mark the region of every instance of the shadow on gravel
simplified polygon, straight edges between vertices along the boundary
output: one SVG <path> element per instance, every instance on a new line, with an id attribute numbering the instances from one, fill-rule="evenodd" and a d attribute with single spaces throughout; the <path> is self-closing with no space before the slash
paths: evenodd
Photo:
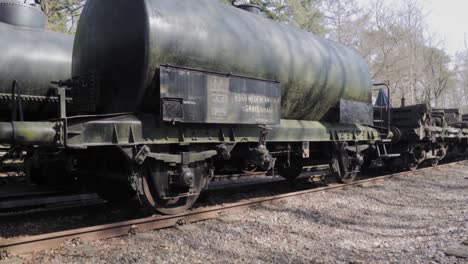
<path id="1" fill-rule="evenodd" d="M 278 213 L 279 212 L 294 215 L 300 219 L 307 222 L 307 225 L 313 224 L 336 230 L 342 230 L 355 232 L 362 235 L 364 234 L 372 237 L 393 238 L 404 237 L 408 235 L 408 232 L 416 232 L 426 230 L 431 227 L 431 223 L 425 224 L 415 223 L 411 217 L 408 222 L 410 224 L 392 224 L 390 223 L 401 222 L 401 218 L 395 215 L 378 213 L 367 210 L 364 217 L 353 216 L 353 218 L 343 218 L 320 212 L 314 210 L 310 211 L 306 211 L 302 209 L 291 209 L 287 208 L 281 209 L 261 206 L 261 209 L 266 211 Z M 388 224 L 384 223 L 372 222 L 372 218 L 381 219 L 382 216 L 388 218 Z M 317 234 L 308 234 L 302 229 L 298 235 L 300 235 L 306 238 Z M 401 235 L 387 233 L 394 233 L 398 230 L 401 231 Z M 271 228 L 266 225 L 262 228 Z M 379 230 L 374 232 L 369 230 Z"/>
<path id="2" fill-rule="evenodd" d="M 36 214 L 33 212 L 30 214 L 19 216 L 11 216 L 0 218 L 0 244 L 2 239 L 12 238 L 26 236 L 31 236 L 63 231 L 73 229 L 86 227 L 110 223 L 138 218 L 144 216 L 137 202 L 133 201 L 123 204 L 107 204 L 83 208 L 76 208 L 72 210 L 57 211 L 45 214 L 40 212 Z"/>
<path id="3" fill-rule="evenodd" d="M 408 187 L 418 188 L 430 186 L 438 189 L 449 190 L 455 190 L 455 191 L 468 189 L 468 181 L 464 184 L 460 185 L 450 184 L 440 184 L 432 182 L 432 181 L 420 179 L 415 179 L 410 177 L 407 177 L 399 179 L 400 182 L 406 182 L 407 185 L 408 183 Z M 443 175 L 446 177 L 463 177 L 461 176 L 453 176 Z"/>
<path id="4" fill-rule="evenodd" d="M 32 212 L 28 215 L 5 217 L 0 218 L 0 240 L 25 236 L 31 236 L 63 231 L 80 228 L 131 220 L 150 216 L 139 205 L 138 201 L 134 200 L 123 204 L 107 204 L 96 206 L 70 210 L 58 211 L 51 213 Z M 267 196 L 288 193 L 304 189 L 308 189 L 317 187 L 317 185 L 311 184 L 306 184 L 302 182 L 294 184 L 290 184 L 285 181 L 276 181 L 269 183 L 265 183 L 249 186 L 242 186 L 210 191 L 206 191 L 194 207 L 194 209 L 203 207 L 219 205 L 226 203 L 238 202 L 244 199 L 260 198 Z"/>
<path id="5" fill-rule="evenodd" d="M 402 210 L 394 210 L 390 213 L 379 212 L 372 208 L 360 209 L 358 214 L 349 212 L 349 204 L 338 205 L 338 210 L 348 211 L 348 217 L 337 217 L 324 212 L 327 210 L 317 211 L 311 207 L 299 209 L 285 205 L 280 208 L 273 206 L 259 206 L 260 209 L 291 214 L 312 224 L 323 225 L 337 229 L 344 229 L 366 234 L 393 237 L 399 237 L 399 235 L 386 235 L 384 230 L 402 230 L 415 231 L 428 228 L 429 226 L 420 222 L 413 223 L 412 215 L 402 211 L 407 205 L 389 200 L 385 200 L 384 196 L 375 197 L 366 193 L 367 190 L 373 189 L 378 192 L 382 191 L 386 188 L 377 186 L 360 188 L 352 186 L 342 193 L 351 196 L 350 202 L 360 199 L 370 199 L 375 202 L 376 206 L 388 206 L 401 207 Z M 76 210 L 72 212 L 59 212 L 48 215 L 34 215 L 18 218 L 0 219 L 0 240 L 15 237 L 36 235 L 110 223 L 140 218 L 147 216 L 136 201 L 121 205 L 114 205 Z M 249 199 L 281 194 L 302 190 L 323 187 L 323 185 L 301 182 L 290 184 L 282 181 L 246 187 L 232 188 L 205 192 L 194 208 L 198 208 L 240 201 L 244 199 Z M 445 197 L 431 196 L 431 190 L 463 190 L 468 189 L 468 183 L 461 185 L 439 185 L 427 180 L 414 179 L 410 177 L 394 178 L 394 180 L 402 182 L 406 190 L 412 190 L 399 193 L 402 201 L 415 200 L 424 202 L 417 204 L 417 208 L 436 208 L 438 203 L 446 202 Z M 387 223 L 373 222 L 373 219 L 382 218 L 390 219 Z M 372 228 L 380 228 L 381 232 L 368 231 Z M 402 221 L 414 224 L 394 224 Z M 320 203 L 319 197 L 310 202 Z M 461 206 L 455 203 L 454 207 Z"/>

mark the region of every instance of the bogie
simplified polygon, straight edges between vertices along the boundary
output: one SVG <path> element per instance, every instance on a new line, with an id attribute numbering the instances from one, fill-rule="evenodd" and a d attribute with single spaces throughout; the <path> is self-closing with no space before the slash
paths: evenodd
<path id="1" fill-rule="evenodd" d="M 201 192 L 210 179 L 210 170 L 207 162 L 197 162 L 184 167 L 176 166 L 171 166 L 160 161 L 148 160 L 140 169 L 140 175 L 142 192 L 141 195 L 149 209 L 159 213 L 172 215 L 181 213 L 192 207 L 198 198 Z"/>

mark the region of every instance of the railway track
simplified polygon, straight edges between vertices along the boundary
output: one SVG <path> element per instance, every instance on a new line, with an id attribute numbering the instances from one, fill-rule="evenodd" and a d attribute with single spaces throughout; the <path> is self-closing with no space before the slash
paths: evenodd
<path id="1" fill-rule="evenodd" d="M 106 202 L 99 198 L 96 194 L 89 193 L 77 194 L 68 194 L 63 191 L 53 190 L 30 190 L 28 191 L 23 189 L 7 191 L 0 189 L 0 218 L 9 216 L 24 215 L 31 213 L 42 213 L 53 212 L 62 209 L 67 209 L 76 208 L 82 206 L 102 204 Z M 214 181 L 207 189 L 208 192 L 215 193 L 223 190 L 227 188 L 234 189 L 238 189 L 243 187 L 247 188 L 261 184 L 271 184 L 284 182 L 286 179 L 262 172 L 248 174 L 236 174 L 223 176 L 219 177 L 225 181 Z M 327 172 L 328 166 L 312 166 L 304 168 L 304 175 L 309 176 L 318 175 L 322 175 Z M 265 177 L 258 178 L 260 175 Z"/>
<path id="2" fill-rule="evenodd" d="M 49 207 L 53 207 L 63 205 L 61 204 L 68 205 L 83 203 L 95 202 L 101 200 L 94 194 L 80 194 L 76 195 L 68 195 L 48 196 L 50 195 L 24 197 L 17 199 L 1 201 L 0 204 L 0 216 L 3 211 L 13 210 L 23 208 L 34 208 L 44 206 Z"/>
<path id="3" fill-rule="evenodd" d="M 4 186 L 0 188 L 0 218 L 17 214 L 25 214 L 28 212 L 32 212 L 54 210 L 61 208 L 67 208 L 76 207 L 82 205 L 94 204 L 103 202 L 97 195 L 90 193 L 82 193 L 80 194 L 68 192 L 62 189 L 54 188 L 46 188 L 38 186 L 26 184 L 20 184 L 18 185 Z"/>
<path id="4" fill-rule="evenodd" d="M 347 184 L 333 184 L 328 186 L 283 194 L 266 197 L 250 199 L 238 202 L 230 203 L 203 208 L 198 208 L 179 215 L 171 216 L 164 216 L 160 215 L 115 223 L 77 229 L 40 235 L 28 237 L 8 239 L 0 241 L 0 258 L 13 255 L 28 253 L 34 251 L 47 249 L 56 247 L 65 241 L 70 240 L 89 241 L 122 236 L 135 233 L 167 228 L 185 224 L 208 220 L 217 218 L 227 214 L 238 213 L 254 206 L 265 204 L 300 196 L 315 193 L 319 193 L 354 186 L 365 184 L 369 184 L 398 177 L 409 176 L 426 171 L 433 170 L 436 168 L 429 167 L 414 171 L 410 171 L 380 176 L 362 180 Z M 455 165 L 456 163 L 439 165 L 438 169 Z"/>
<path id="5" fill-rule="evenodd" d="M 4 209 L 0 210 L 0 219 L 7 221 L 11 221 L 15 219 L 21 220 L 22 218 L 39 217 L 49 215 L 68 215 L 72 214 L 78 210 L 84 210 L 92 208 L 97 208 L 100 206 L 105 206 L 107 203 L 94 194 L 83 194 L 81 195 L 73 195 L 53 197 L 45 197 L 35 200 L 32 198 L 25 201 L 12 201 L 8 209 Z M 32 205 L 33 206 L 20 207 L 19 205 L 24 202 Z"/>

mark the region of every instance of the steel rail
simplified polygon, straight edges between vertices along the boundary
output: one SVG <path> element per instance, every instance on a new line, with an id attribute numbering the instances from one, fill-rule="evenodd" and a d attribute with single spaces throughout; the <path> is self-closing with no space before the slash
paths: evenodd
<path id="1" fill-rule="evenodd" d="M 254 206 L 269 204 L 273 202 L 309 194 L 341 189 L 348 187 L 381 181 L 398 177 L 409 176 L 426 171 L 448 167 L 460 164 L 460 162 L 440 165 L 436 168 L 431 167 L 422 169 L 415 171 L 408 171 L 362 180 L 347 184 L 335 184 L 330 186 L 277 195 L 263 198 L 256 198 L 239 202 L 214 206 L 205 208 L 200 208 L 188 211 L 184 214 L 172 216 L 156 216 L 133 220 L 116 223 L 83 228 L 28 237 L 12 239 L 8 239 L 0 241 L 0 251 L 1 255 L 15 255 L 53 248 L 68 240 L 78 239 L 81 241 L 89 241 L 112 238 L 142 232 L 173 227 L 179 225 L 203 221 L 217 218 L 226 214 L 238 213 Z"/>
<path id="2" fill-rule="evenodd" d="M 97 195 L 93 194 L 79 194 L 75 195 L 71 195 L 51 196 L 45 196 L 31 195 L 30 197 L 26 196 L 22 199 L 17 199 L 4 201 L 0 201 L 0 211 L 3 210 L 28 207 L 51 206 L 61 204 L 79 203 L 80 202 L 84 203 L 92 201 L 95 201 L 99 199 Z"/>
<path id="3" fill-rule="evenodd" d="M 2 194 L 0 190 L 0 217 L 15 215 L 8 212 L 6 214 L 4 211 L 13 210 L 17 209 L 20 215 L 22 212 L 21 208 L 35 209 L 39 210 L 41 206 L 50 207 L 54 207 L 53 210 L 60 209 L 59 206 L 63 204 L 65 209 L 72 207 L 78 207 L 80 203 L 86 205 L 105 202 L 95 194 L 88 193 L 80 194 L 67 194 L 63 191 L 38 191 L 29 193 L 6 193 Z M 229 188 L 262 184 L 273 182 L 286 181 L 278 175 L 274 175 L 266 172 L 254 172 L 256 173 L 246 174 L 220 175 L 224 180 L 212 182 L 206 191 L 214 191 Z M 310 166 L 304 168 L 303 173 L 304 176 L 313 176 L 314 173 L 319 174 L 324 172 L 324 166 Z M 40 210 L 40 212 L 46 212 L 49 210 Z M 236 180 L 229 180 L 230 177 Z M 54 195 L 46 195 L 48 194 L 56 194 Z"/>

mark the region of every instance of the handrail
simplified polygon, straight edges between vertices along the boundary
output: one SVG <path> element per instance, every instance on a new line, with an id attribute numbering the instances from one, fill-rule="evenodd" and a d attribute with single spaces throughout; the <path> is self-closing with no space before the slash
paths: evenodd
<path id="1" fill-rule="evenodd" d="M 390 135 L 391 129 L 391 114 L 390 107 L 391 103 L 390 92 L 390 86 L 386 83 L 377 83 L 372 85 L 375 87 L 384 86 L 387 88 L 388 103 L 387 104 L 387 120 L 387 135 Z M 381 108 L 381 117 L 383 120 L 383 115 L 382 110 Z M 381 89 L 375 88 L 372 90 L 379 90 Z"/>

